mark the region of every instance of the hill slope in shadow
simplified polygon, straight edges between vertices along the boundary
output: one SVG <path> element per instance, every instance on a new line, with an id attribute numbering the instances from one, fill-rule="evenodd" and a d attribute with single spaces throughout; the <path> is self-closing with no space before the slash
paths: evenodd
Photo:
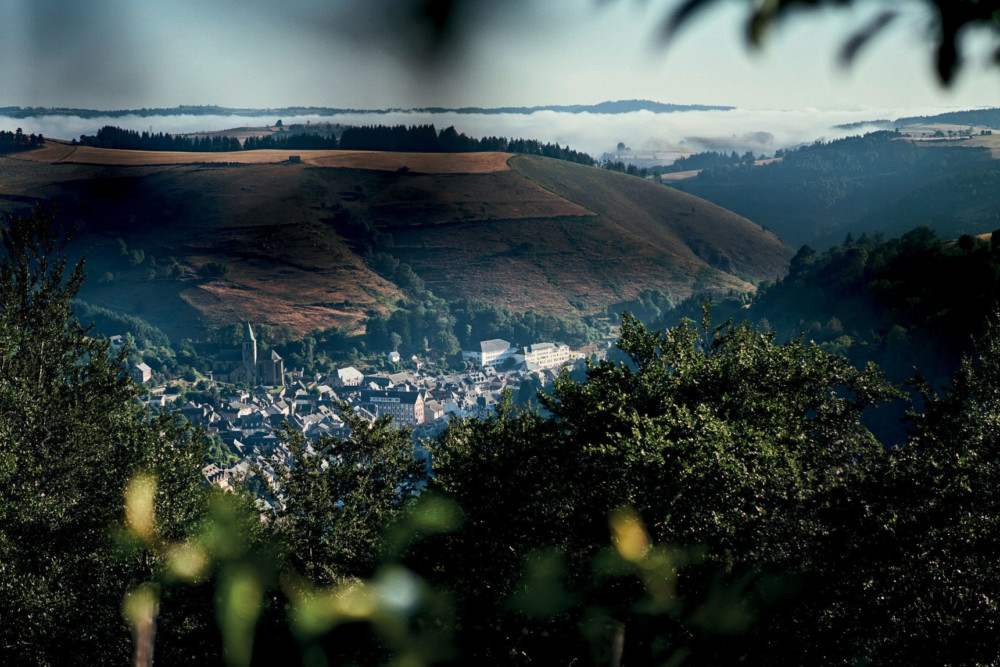
<path id="1" fill-rule="evenodd" d="M 287 325 L 300 332 L 337 325 L 351 327 L 368 314 L 390 308 L 403 291 L 385 277 L 384 263 L 405 264 L 438 296 L 484 300 L 518 310 L 533 308 L 553 314 L 586 314 L 650 288 L 660 289 L 679 300 L 696 291 L 752 290 L 752 281 L 783 275 L 790 253 L 777 237 L 744 219 L 697 198 L 632 177 L 546 158 L 513 155 L 506 163 L 495 154 L 483 154 L 480 166 L 465 171 L 446 156 L 393 155 L 352 156 L 349 168 L 303 150 L 300 163 L 240 163 L 241 155 L 200 164 L 195 153 L 179 164 L 156 164 L 157 155 L 131 152 L 125 165 L 67 163 L 28 155 L 0 157 L 0 212 L 14 212 L 36 203 L 55 203 L 61 215 L 80 225 L 74 247 L 88 254 L 89 275 L 83 298 L 103 306 L 140 315 L 173 336 L 196 337 L 207 327 L 242 320 Z M 455 159 L 472 165 L 477 159 L 461 153 Z"/>

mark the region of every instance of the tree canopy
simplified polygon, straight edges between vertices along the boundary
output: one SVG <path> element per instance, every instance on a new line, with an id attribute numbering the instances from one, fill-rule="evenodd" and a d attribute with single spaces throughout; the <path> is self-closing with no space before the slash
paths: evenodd
<path id="1" fill-rule="evenodd" d="M 117 541 L 115 525 L 124 525 L 123 495 L 132 477 L 142 473 L 158 480 L 155 501 L 161 537 L 176 539 L 197 518 L 205 500 L 199 489 L 200 443 L 165 417 L 152 420 L 134 399 L 139 392 L 124 369 L 124 354 L 110 358 L 108 341 L 88 337 L 88 329 L 75 321 L 71 304 L 84 278 L 82 261 L 69 271 L 63 251 L 68 232 L 47 212 L 37 211 L 23 218 L 12 218 L 2 230 L 4 256 L 0 260 L 0 604 L 10 617 L 0 625 L 0 660 L 7 663 L 56 664 L 80 661 L 84 655 L 94 662 L 119 662 L 131 652 L 126 623 L 119 611 L 128 590 L 153 577 L 162 564 L 139 544 Z M 181 628 L 168 624 L 164 634 L 177 638 L 184 634 Z"/>

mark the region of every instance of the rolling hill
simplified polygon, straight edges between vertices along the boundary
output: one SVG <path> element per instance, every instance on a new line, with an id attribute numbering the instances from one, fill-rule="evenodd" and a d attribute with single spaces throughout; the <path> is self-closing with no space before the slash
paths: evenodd
<path id="1" fill-rule="evenodd" d="M 347 151 L 302 151 L 298 161 L 260 150 L 231 153 L 154 153 L 87 148 L 51 141 L 41 150 L 0 158 L 0 212 L 14 212 L 37 203 L 50 203 L 81 228 L 74 247 L 88 254 L 88 280 L 83 297 L 92 303 L 142 316 L 174 337 L 196 337 L 207 327 L 243 319 L 288 325 L 301 332 L 338 325 L 351 327 L 368 314 L 388 308 L 401 296 L 400 288 L 376 272 L 380 261 L 406 263 L 438 297 L 479 299 L 516 310 L 533 309 L 563 315 L 590 313 L 652 287 L 681 299 L 696 291 L 749 290 L 755 280 L 783 276 L 790 252 L 774 234 L 703 200 L 635 178 L 547 158 L 493 153 L 418 154 Z"/>

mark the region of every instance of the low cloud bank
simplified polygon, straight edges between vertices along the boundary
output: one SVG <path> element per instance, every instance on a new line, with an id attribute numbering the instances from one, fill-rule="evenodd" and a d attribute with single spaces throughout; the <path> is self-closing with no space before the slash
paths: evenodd
<path id="1" fill-rule="evenodd" d="M 819 140 L 827 141 L 871 131 L 875 126 L 836 128 L 842 124 L 917 115 L 930 115 L 953 110 L 940 108 L 904 109 L 863 108 L 850 110 L 763 110 L 695 111 L 672 113 L 637 112 L 621 114 L 572 113 L 545 111 L 528 114 L 477 114 L 396 112 L 323 116 L 313 115 L 280 118 L 285 123 L 338 123 L 350 125 L 433 124 L 439 129 L 451 126 L 472 137 L 499 136 L 536 139 L 584 151 L 598 158 L 605 153 L 616 153 L 618 144 L 623 143 L 636 155 L 667 163 L 680 156 L 708 150 L 765 153 Z M 24 131 L 67 140 L 94 133 L 105 124 L 140 131 L 186 133 L 271 125 L 280 119 L 276 116 L 170 115 L 144 117 L 136 116 L 84 118 L 73 116 L 46 116 L 19 118 L 0 117 L 0 130 L 13 130 L 19 127 Z"/>

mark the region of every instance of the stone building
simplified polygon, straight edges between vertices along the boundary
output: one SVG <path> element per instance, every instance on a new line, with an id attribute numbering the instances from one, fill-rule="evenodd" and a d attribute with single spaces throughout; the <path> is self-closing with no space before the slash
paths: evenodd
<path id="1" fill-rule="evenodd" d="M 285 386 L 283 359 L 273 350 L 262 358 L 258 357 L 258 344 L 250 323 L 246 322 L 242 346 L 237 350 L 222 350 L 213 361 L 213 373 L 218 380 L 232 382 L 247 382 L 252 385 Z"/>

